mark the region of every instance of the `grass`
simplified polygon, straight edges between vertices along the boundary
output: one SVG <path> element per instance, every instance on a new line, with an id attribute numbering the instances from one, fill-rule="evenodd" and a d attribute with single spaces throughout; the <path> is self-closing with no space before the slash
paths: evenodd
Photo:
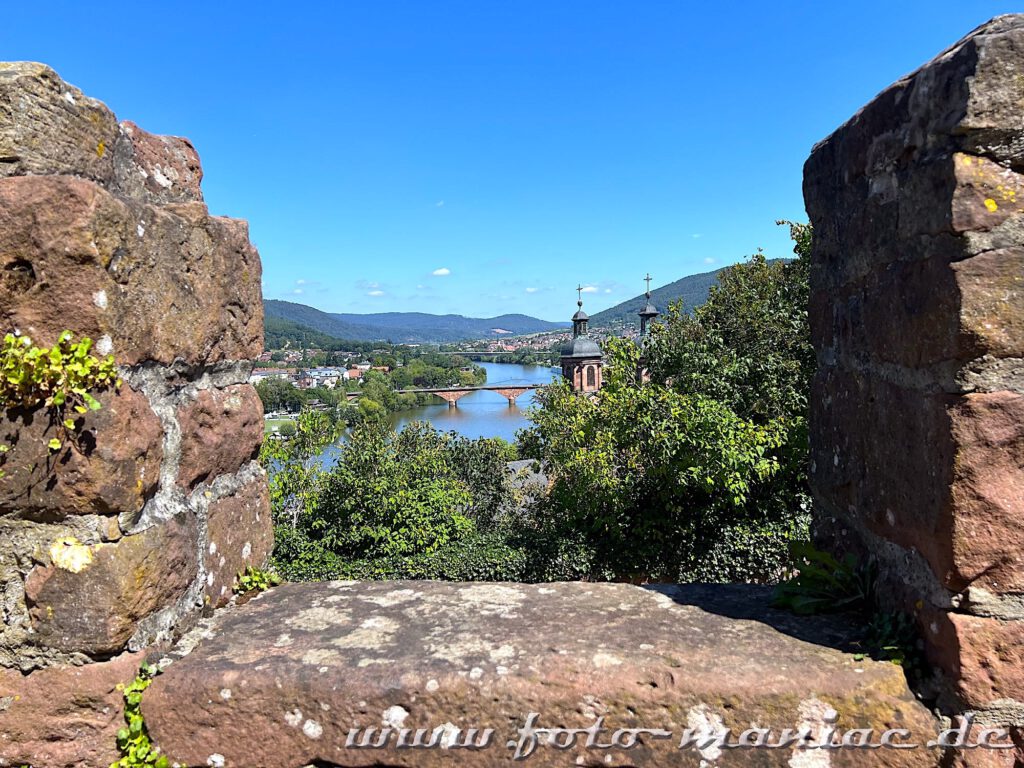
<path id="1" fill-rule="evenodd" d="M 265 434 L 268 434 L 278 429 L 283 425 L 287 423 L 295 425 L 295 419 L 269 419 L 265 421 Z"/>

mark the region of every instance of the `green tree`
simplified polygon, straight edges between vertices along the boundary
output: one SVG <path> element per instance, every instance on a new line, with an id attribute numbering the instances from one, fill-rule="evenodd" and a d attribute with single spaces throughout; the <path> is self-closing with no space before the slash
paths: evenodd
<path id="1" fill-rule="evenodd" d="M 279 411 L 298 412 L 304 404 L 305 400 L 301 392 L 288 381 L 281 378 L 272 377 L 264 379 L 257 384 L 255 388 L 263 404 L 264 410 L 268 412 Z"/>
<path id="2" fill-rule="evenodd" d="M 452 465 L 447 436 L 422 423 L 412 423 L 396 434 L 377 424 L 365 424 L 355 429 L 342 447 L 336 465 L 323 479 L 310 514 L 309 534 L 322 546 L 343 557 L 368 558 L 429 552 L 471 531 L 474 525 L 468 516 L 473 500 L 467 485 L 459 478 Z"/>
<path id="3" fill-rule="evenodd" d="M 354 578 L 391 578 L 526 579 L 527 554 L 522 544 L 498 524 L 498 510 L 507 509 L 514 499 L 506 466 L 512 447 L 500 440 L 470 440 L 452 433 L 438 432 L 425 423 L 412 423 L 397 434 L 373 420 L 354 428 L 331 469 L 302 476 L 300 468 L 284 479 L 297 481 L 304 493 L 287 492 L 295 486 L 285 488 L 274 498 L 293 499 L 276 517 L 274 562 L 282 574 L 293 579 Z"/>
<path id="4" fill-rule="evenodd" d="M 520 436 L 520 453 L 543 460 L 553 481 L 546 514 L 576 546 L 580 563 L 590 568 L 590 576 L 634 580 L 727 581 L 771 581 L 777 579 L 788 562 L 788 543 L 807 537 L 807 405 L 813 358 L 807 323 L 807 264 L 811 232 L 805 225 L 791 225 L 797 260 L 770 263 L 759 253 L 746 263 L 724 270 L 706 303 L 689 315 L 672 306 L 664 325 L 656 326 L 645 350 L 652 383 L 637 387 L 634 377 L 641 351 L 631 342 L 613 339 L 606 344 L 606 384 L 595 397 L 578 396 L 562 381 L 537 393 L 540 407 L 532 412 L 533 428 Z"/>
<path id="5" fill-rule="evenodd" d="M 345 424 L 330 412 L 316 411 L 303 411 L 299 415 L 294 428 L 294 434 L 283 439 L 276 439 L 272 436 L 265 437 L 260 454 L 260 464 L 267 470 L 272 514 L 275 525 L 296 528 L 316 493 L 323 470 L 315 459 L 327 446 L 337 441 L 343 430 Z"/>

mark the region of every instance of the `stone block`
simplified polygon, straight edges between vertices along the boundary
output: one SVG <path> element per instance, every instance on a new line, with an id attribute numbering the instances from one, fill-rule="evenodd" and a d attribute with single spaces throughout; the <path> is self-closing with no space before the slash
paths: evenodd
<path id="1" fill-rule="evenodd" d="M 1024 592 L 1024 528 L 1021 524 L 1021 514 L 1024 509 L 1024 396 L 1005 392 L 986 394 L 973 394 L 961 399 L 949 410 L 952 435 L 956 450 L 953 471 L 952 497 L 954 518 L 952 528 L 953 575 L 949 586 L 958 591 L 968 585 L 984 588 L 994 593 Z"/>
<path id="2" fill-rule="evenodd" d="M 125 723 L 123 717 L 123 694 L 116 687 L 134 680 L 143 658 L 143 654 L 124 654 L 108 661 L 80 666 L 38 670 L 26 676 L 14 670 L 0 669 L 0 765 L 40 768 L 98 768 L 109 765 L 121 757 L 116 745 L 116 733 Z"/>
<path id="3" fill-rule="evenodd" d="M 569 750 L 540 744 L 526 762 L 533 765 L 729 766 L 826 765 L 791 749 L 679 749 L 685 728 L 732 728 L 734 739 L 746 728 L 809 728 L 820 736 L 827 718 L 838 717 L 838 727 L 906 728 L 922 741 L 936 735 L 934 719 L 909 691 L 900 668 L 834 649 L 850 638 L 852 626 L 830 617 L 799 618 L 767 607 L 767 588 L 746 586 L 642 588 L 623 584 L 556 583 L 543 585 L 422 582 L 332 582 L 279 586 L 235 610 L 216 615 L 203 642 L 154 681 L 141 704 L 150 732 L 171 758 L 185 764 L 291 768 L 313 764 L 359 766 L 489 766 L 514 764 L 508 745 L 531 712 L 539 713 L 538 727 L 586 728 L 605 717 L 603 743 L 619 728 L 669 729 L 674 738 L 642 737 L 632 750 L 585 749 L 585 735 Z M 886 750 L 884 764 L 874 750 L 835 751 L 828 765 L 934 766 L 939 758 L 932 750 Z M 345 747 L 352 728 L 358 744 L 367 729 L 391 726 L 391 737 L 380 750 Z M 399 729 L 420 729 L 449 748 L 397 748 Z M 495 729 L 489 746 L 480 750 L 452 749 L 471 728 Z"/>
<path id="4" fill-rule="evenodd" d="M 171 605 L 184 594 L 198 574 L 198 538 L 196 521 L 192 513 L 183 513 L 177 517 L 112 543 L 101 543 L 90 546 L 71 538 L 55 539 L 49 550 L 49 563 L 35 566 L 25 580 L 25 593 L 37 644 L 63 651 L 100 656 L 121 652 L 134 633 L 139 621 L 156 611 Z"/>
<path id="5" fill-rule="evenodd" d="M 251 359 L 262 352 L 261 270 L 258 254 L 249 241 L 245 222 L 209 216 L 204 204 L 196 202 L 153 206 L 130 203 L 83 179 L 68 177 L 19 177 L 0 180 L 0 326 L 19 329 L 42 343 L 52 343 L 64 328 L 95 339 L 99 353 L 112 352 L 120 365 L 132 365 L 143 362 L 209 364 L 225 360 Z"/>
<path id="6" fill-rule="evenodd" d="M 114 164 L 114 192 L 129 198 L 155 204 L 204 200 L 200 187 L 203 174 L 198 154 L 189 139 L 151 134 L 127 120 L 120 125 L 120 139 L 115 147 Z"/>
<path id="7" fill-rule="evenodd" d="M 263 411 L 262 404 L 254 388 L 247 383 L 219 389 L 201 390 L 194 401 L 178 409 L 178 418 L 181 434 L 181 458 L 178 480 L 179 485 L 190 490 L 200 483 L 208 482 L 223 474 L 232 474 L 258 455 L 264 433 Z"/>
<path id="8" fill-rule="evenodd" d="M 827 500 L 827 506 L 855 519 L 875 535 L 925 555 L 937 578 L 955 593 L 972 584 L 996 592 L 1024 591 L 1024 532 L 1018 522 L 1024 499 L 1024 396 L 1007 393 L 976 393 L 961 397 L 929 396 L 844 370 L 817 376 L 812 401 L 812 419 L 817 427 L 812 437 L 813 485 L 816 494 Z"/>
<path id="9" fill-rule="evenodd" d="M 118 123 L 113 113 L 100 101 L 87 97 L 78 89 L 66 83 L 48 66 L 33 62 L 0 62 L 0 170 L 0 176 L 55 175 L 73 175 L 94 181 L 116 194 L 139 202 L 156 204 L 203 200 L 200 188 L 202 170 L 197 152 L 187 139 L 149 134 L 131 122 Z"/>
<path id="10" fill-rule="evenodd" d="M 163 428 L 145 396 L 124 384 L 117 390 L 108 390 L 96 395 L 103 408 L 82 415 L 72 414 L 80 428 L 69 434 L 49 416 L 47 409 L 0 411 L 0 442 L 11 448 L 0 460 L 5 475 L 0 485 L 0 514 L 16 514 L 54 520 L 70 515 L 137 513 L 157 489 L 163 452 Z M 64 441 L 64 447 L 58 452 L 51 451 L 46 444 L 55 437 Z"/>
<path id="11" fill-rule="evenodd" d="M 101 183 L 110 183 L 114 175 L 113 150 L 121 133 L 116 118 L 102 102 L 85 96 L 80 90 L 66 83 L 48 66 L 33 62 L 6 62 L 0 64 L 0 176 L 72 174 Z"/>
<path id="12" fill-rule="evenodd" d="M 1024 622 L 973 616 L 957 613 L 933 613 L 927 620 L 924 631 L 929 640 L 929 658 L 950 680 L 961 703 L 966 709 L 985 709 L 1002 701 L 1019 699 L 1024 681 Z"/>
<path id="13" fill-rule="evenodd" d="M 234 578 L 248 566 L 264 567 L 269 559 L 273 545 L 273 529 L 267 484 L 264 476 L 259 475 L 232 495 L 210 504 L 208 512 L 208 546 L 205 556 L 207 579 L 205 593 L 209 606 L 220 607 L 231 598 Z"/>

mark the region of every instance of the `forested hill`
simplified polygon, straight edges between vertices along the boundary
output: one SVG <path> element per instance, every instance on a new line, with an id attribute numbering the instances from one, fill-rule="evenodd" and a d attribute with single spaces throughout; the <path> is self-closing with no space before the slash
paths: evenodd
<path id="1" fill-rule="evenodd" d="M 656 289 L 652 291 L 652 301 L 659 311 L 665 313 L 670 305 L 681 299 L 687 312 L 706 300 L 710 288 L 717 283 L 720 270 L 688 276 Z M 642 294 L 591 316 L 590 323 L 592 327 L 608 327 L 625 324 L 639 324 L 637 314 L 645 304 L 645 296 Z"/>
<path id="2" fill-rule="evenodd" d="M 435 315 L 423 313 L 396 313 L 358 314 L 327 313 L 305 305 L 277 300 L 265 300 L 264 305 L 266 318 L 287 321 L 336 338 L 360 341 L 389 341 L 397 343 L 449 342 L 470 339 L 491 338 L 561 329 L 569 324 L 564 322 L 550 322 L 519 314 L 503 315 L 491 318 L 469 318 L 459 315 Z"/>

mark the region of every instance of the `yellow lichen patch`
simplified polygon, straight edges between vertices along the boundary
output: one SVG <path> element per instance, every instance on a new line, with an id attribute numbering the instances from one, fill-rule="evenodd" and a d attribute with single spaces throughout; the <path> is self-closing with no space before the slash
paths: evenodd
<path id="1" fill-rule="evenodd" d="M 49 550 L 51 559 L 54 565 L 65 570 L 75 573 L 82 571 L 93 562 L 93 553 L 90 547 L 79 542 L 74 536 L 60 538 L 53 542 Z"/>
<path id="2" fill-rule="evenodd" d="M 969 156 L 961 156 L 962 163 L 965 165 L 971 165 L 972 163 L 972 158 Z"/>
<path id="3" fill-rule="evenodd" d="M 985 198 L 984 203 L 985 207 L 991 212 L 996 212 L 998 209 L 998 205 L 994 199 L 990 198 Z"/>
<path id="4" fill-rule="evenodd" d="M 97 144 L 96 152 L 98 157 L 102 158 L 106 152 L 105 142 L 101 141 Z"/>

